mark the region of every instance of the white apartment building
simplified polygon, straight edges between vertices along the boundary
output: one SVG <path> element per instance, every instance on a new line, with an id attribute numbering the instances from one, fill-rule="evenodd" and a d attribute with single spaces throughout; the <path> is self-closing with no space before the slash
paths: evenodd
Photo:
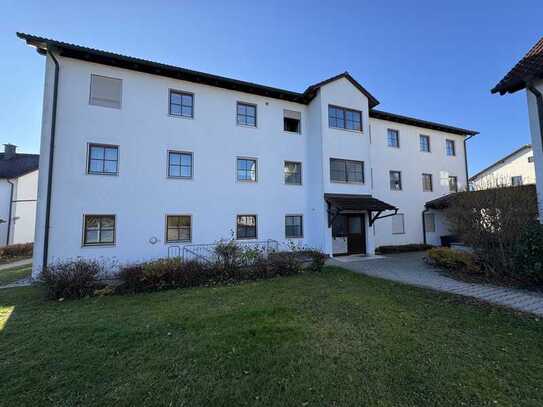
<path id="1" fill-rule="evenodd" d="M 168 256 L 175 247 L 212 243 L 232 235 L 238 240 L 274 240 L 283 245 L 290 241 L 321 249 L 332 255 L 349 254 L 372 255 L 378 246 L 439 241 L 440 236 L 447 233 L 438 215 L 425 213 L 426 234 L 423 230 L 423 210 L 426 202 L 467 187 L 465 140 L 477 132 L 375 110 L 378 100 L 346 72 L 314 85 L 299 93 L 245 82 L 23 34 L 17 34 L 46 57 L 43 127 L 41 141 L 39 194 L 33 274 L 38 275 L 44 263 L 75 257 L 116 259 L 125 262 Z"/>
<path id="2" fill-rule="evenodd" d="M 507 186 L 517 186 L 537 183 L 536 179 L 534 161 L 534 153 L 531 145 L 524 145 L 476 174 L 470 178 L 470 186 L 472 190 L 477 190 Z"/>
<path id="3" fill-rule="evenodd" d="M 15 145 L 5 144 L 4 153 L 0 153 L 0 247 L 13 244 L 30 243 L 34 241 L 38 180 L 38 164 L 39 156 L 35 154 L 27 154 L 17 153 Z"/>
<path id="4" fill-rule="evenodd" d="M 536 188 L 538 200 L 539 220 L 543 224 L 543 36 L 526 54 L 500 81 L 490 92 L 503 95 L 507 93 L 513 93 L 525 89 L 527 98 L 530 131 L 531 135 L 536 176 Z"/>

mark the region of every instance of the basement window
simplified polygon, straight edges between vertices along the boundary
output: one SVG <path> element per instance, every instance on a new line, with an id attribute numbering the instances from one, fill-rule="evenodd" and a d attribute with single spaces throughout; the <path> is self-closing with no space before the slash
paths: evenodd
<path id="1" fill-rule="evenodd" d="M 296 111 L 284 110 L 284 131 L 288 132 L 297 133 L 301 133 L 301 113 Z"/>

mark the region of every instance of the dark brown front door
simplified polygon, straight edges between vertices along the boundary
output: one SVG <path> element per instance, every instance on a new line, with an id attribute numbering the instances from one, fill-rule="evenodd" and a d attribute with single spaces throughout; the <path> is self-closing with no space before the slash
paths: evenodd
<path id="1" fill-rule="evenodd" d="M 363 214 L 358 214 L 356 215 L 348 215 L 347 220 L 348 254 L 366 254 L 365 229 L 365 219 Z"/>

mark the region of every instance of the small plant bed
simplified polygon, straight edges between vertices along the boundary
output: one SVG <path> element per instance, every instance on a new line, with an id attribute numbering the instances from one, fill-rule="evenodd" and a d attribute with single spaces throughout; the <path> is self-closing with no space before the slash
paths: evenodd
<path id="1" fill-rule="evenodd" d="M 32 257 L 33 247 L 33 243 L 27 243 L 25 244 L 16 244 L 5 246 L 0 249 L 0 265 L 14 262 L 20 260 L 27 259 Z"/>
<path id="2" fill-rule="evenodd" d="M 108 274 L 100 262 L 81 259 L 53 264 L 43 272 L 42 278 L 48 289 L 48 298 L 55 299 L 80 298 L 94 295 L 131 294 L 181 288 L 222 285 L 300 274 L 309 271 L 318 272 L 322 270 L 327 256 L 317 250 L 292 248 L 288 251 L 281 251 L 266 253 L 259 248 L 242 247 L 233 240 L 220 242 L 216 246 L 211 260 L 184 260 L 180 258 L 164 258 L 146 262 L 121 266 L 115 277 L 118 281 L 110 286 L 101 278 Z"/>
<path id="3" fill-rule="evenodd" d="M 437 267 L 445 273 L 456 279 L 471 283 L 483 283 L 512 288 L 519 288 L 539 292 L 543 292 L 543 286 L 539 283 L 530 280 L 519 274 L 516 277 L 514 273 L 508 274 L 497 274 L 491 270 L 487 270 L 484 263 L 476 254 L 443 247 L 429 250 L 426 257 L 424 258 L 425 262 L 433 266 Z"/>
<path id="4" fill-rule="evenodd" d="M 0 270 L 0 286 L 10 284 L 22 279 L 30 277 L 32 270 L 32 265 L 26 265 Z"/>
<path id="5" fill-rule="evenodd" d="M 403 245 L 385 246 L 380 246 L 375 249 L 376 254 L 386 254 L 405 253 L 410 252 L 425 251 L 434 247 L 432 245 L 422 244 L 407 244 Z"/>

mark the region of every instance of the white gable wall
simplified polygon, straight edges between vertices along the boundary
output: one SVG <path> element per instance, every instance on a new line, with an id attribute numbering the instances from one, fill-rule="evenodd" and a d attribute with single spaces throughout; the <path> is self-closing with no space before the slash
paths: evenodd
<path id="1" fill-rule="evenodd" d="M 542 224 L 543 222 L 543 146 L 542 144 L 543 130 L 540 126 L 536 97 L 531 92 L 527 92 L 528 105 L 529 121 L 531 136 L 535 162 L 536 182 L 537 182 L 536 186 L 538 198 L 539 212 L 539 219 Z M 540 92 L 543 93 L 543 81 L 540 81 L 535 84 L 535 88 Z"/>
<path id="2" fill-rule="evenodd" d="M 535 156 L 531 148 L 527 148 L 522 150 L 513 156 L 496 165 L 479 175 L 471 181 L 474 188 L 478 190 L 500 186 L 510 186 L 512 182 L 511 178 L 515 176 L 522 176 L 523 184 L 533 184 L 536 182 L 534 162 L 529 162 L 527 158 Z"/>

